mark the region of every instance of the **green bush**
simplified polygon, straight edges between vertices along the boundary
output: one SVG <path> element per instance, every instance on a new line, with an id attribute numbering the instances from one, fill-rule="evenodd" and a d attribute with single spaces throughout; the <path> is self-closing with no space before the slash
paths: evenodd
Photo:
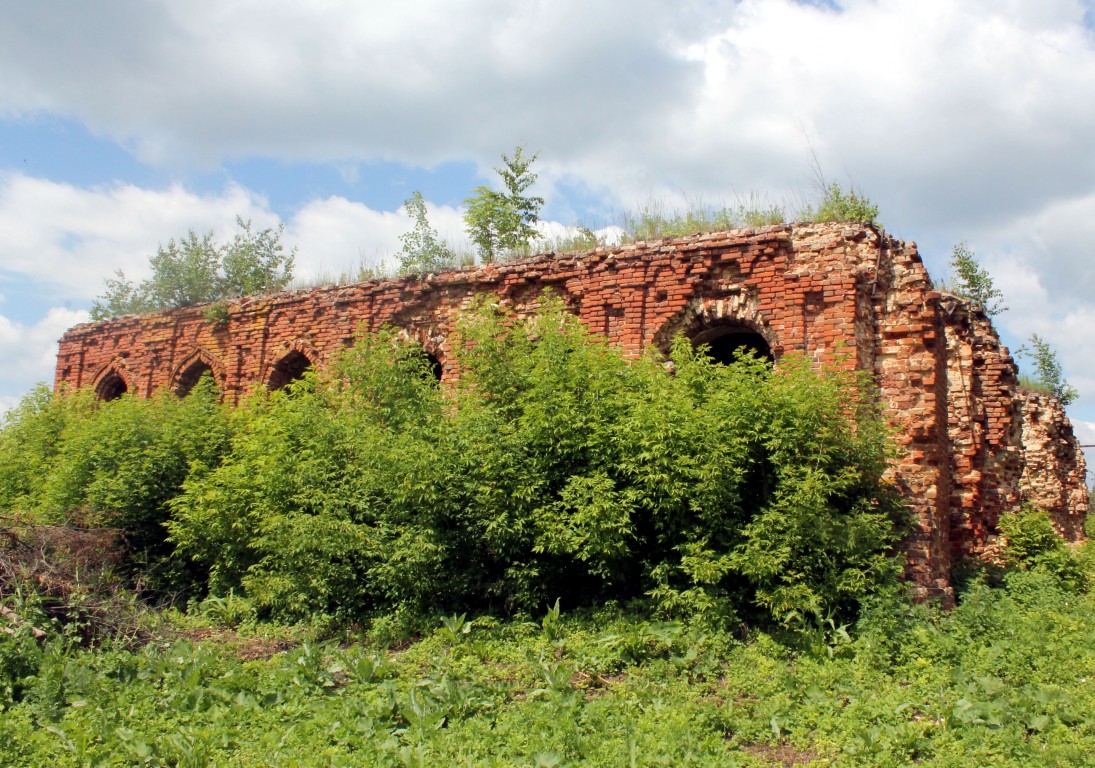
<path id="1" fill-rule="evenodd" d="M 83 526 L 121 528 L 129 547 L 155 586 L 182 586 L 189 577 L 166 568 L 171 549 L 164 525 L 169 516 L 168 502 L 177 495 L 186 477 L 195 476 L 218 464 L 229 442 L 228 410 L 222 406 L 210 376 L 205 376 L 184 400 L 164 391 L 148 399 L 126 396 L 107 403 L 96 402 L 89 390 L 52 397 L 43 390 L 36 390 L 9 416 L 0 439 L 0 510 L 25 513 L 32 521 L 47 523 L 74 521 Z"/>
<path id="2" fill-rule="evenodd" d="M 673 348 L 674 375 L 653 358 L 629 361 L 552 301 L 537 318 L 519 318 L 485 305 L 461 320 L 453 349 L 461 375 L 454 385 L 438 387 L 420 348 L 390 332 L 361 336 L 334 366 L 286 392 L 260 395 L 237 412 L 231 450 L 219 467 L 192 475 L 171 505 L 169 528 L 178 552 L 208 568 L 214 595 L 240 589 L 269 615 L 293 620 L 322 614 L 343 621 L 400 608 L 418 611 L 540 609 L 562 594 L 575 603 L 648 594 L 666 615 L 750 616 L 792 622 L 853 614 L 859 601 L 895 576 L 889 552 L 900 532 L 901 509 L 881 477 L 886 465 L 886 437 L 865 385 L 850 373 L 816 371 L 806 360 L 788 354 L 777 371 L 756 358 L 721 367 L 682 339 Z"/>
<path id="3" fill-rule="evenodd" d="M 997 528 L 1007 541 L 1003 556 L 1007 564 L 1024 571 L 1028 570 L 1049 573 L 1062 584 L 1074 590 L 1086 590 L 1087 580 L 1082 564 L 1073 554 L 1054 528 L 1048 514 L 1045 510 L 1027 505 L 1020 511 L 1002 515 Z"/>
<path id="4" fill-rule="evenodd" d="M 845 192 L 838 183 L 833 182 L 824 188 L 822 198 L 815 211 L 808 209 L 804 213 L 804 217 L 817 222 L 850 222 L 878 226 L 879 208 L 870 202 L 867 197 L 858 193 L 854 188 Z"/>
<path id="5" fill-rule="evenodd" d="M 43 507 L 43 496 L 61 447 L 62 437 L 70 423 L 80 422 L 89 418 L 93 407 L 91 392 L 70 393 L 64 397 L 55 397 L 45 384 L 40 384 L 24 397 L 18 406 L 5 413 L 0 431 L 0 511 L 23 514 L 39 522 L 53 523 L 60 522 L 58 514 L 47 515 Z"/>

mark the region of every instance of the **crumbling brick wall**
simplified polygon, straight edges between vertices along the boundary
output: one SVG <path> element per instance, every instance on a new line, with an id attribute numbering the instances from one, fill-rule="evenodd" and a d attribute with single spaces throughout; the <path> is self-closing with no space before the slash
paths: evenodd
<path id="1" fill-rule="evenodd" d="M 952 557 L 982 553 L 991 544 L 999 514 L 1029 499 L 1048 507 L 1062 534 L 1072 540 L 1082 535 L 1085 465 L 1067 418 L 1055 401 L 1019 391 L 1014 365 L 986 318 L 953 297 L 935 291 L 915 247 L 860 224 L 783 225 L 600 248 L 584 253 L 539 256 L 518 262 L 242 299 L 228 305 L 226 318 L 206 319 L 200 307 L 76 326 L 60 340 L 56 384 L 91 386 L 105 399 L 126 391 L 146 395 L 163 386 L 183 394 L 201 372 L 210 370 L 228 399 L 235 401 L 254 387 L 282 384 L 304 362 L 323 367 L 334 352 L 351 343 L 357 330 L 393 325 L 418 340 L 450 376 L 448 340 L 456 317 L 483 294 L 523 312 L 534 312 L 548 287 L 593 330 L 635 357 L 651 346 L 665 349 L 676 333 L 706 339 L 730 329 L 756 334 L 777 359 L 788 350 L 804 350 L 816 363 L 863 369 L 874 374 L 885 415 L 894 427 L 899 450 L 891 474 L 919 521 L 906 546 L 907 574 L 922 596 L 948 595 Z"/>

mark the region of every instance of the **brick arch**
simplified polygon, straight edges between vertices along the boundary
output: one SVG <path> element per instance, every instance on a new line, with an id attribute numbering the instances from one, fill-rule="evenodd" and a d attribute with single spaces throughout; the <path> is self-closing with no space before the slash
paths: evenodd
<path id="1" fill-rule="evenodd" d="M 111 401 L 128 392 L 136 392 L 135 382 L 132 373 L 126 368 L 124 359 L 116 358 L 100 368 L 93 377 L 93 390 L 97 398 L 102 401 Z"/>
<path id="2" fill-rule="evenodd" d="M 211 372 L 217 386 L 223 389 L 226 381 L 226 368 L 217 357 L 204 348 L 199 347 L 186 356 L 175 369 L 170 380 L 170 389 L 180 397 L 185 397 L 198 382 L 203 374 L 207 371 Z"/>
<path id="3" fill-rule="evenodd" d="M 654 340 L 657 347 L 667 354 L 675 336 L 682 334 L 694 342 L 705 343 L 712 341 L 724 330 L 728 333 L 755 334 L 762 339 L 773 359 L 778 359 L 782 351 L 778 338 L 754 300 L 748 293 L 743 291 L 719 298 L 694 298 L 679 312 L 667 321 L 655 334 Z"/>
<path id="4" fill-rule="evenodd" d="M 446 361 L 448 357 L 447 340 L 447 334 L 439 326 L 420 326 L 416 327 L 398 327 L 398 334 L 404 339 L 418 343 L 425 354 L 438 381 L 445 379 Z"/>
<path id="5" fill-rule="evenodd" d="M 297 338 L 281 347 L 277 354 L 271 357 L 262 375 L 261 381 L 269 390 L 275 390 L 283 388 L 293 381 L 300 379 L 308 368 L 319 367 L 323 361 L 318 348 L 305 338 Z"/>

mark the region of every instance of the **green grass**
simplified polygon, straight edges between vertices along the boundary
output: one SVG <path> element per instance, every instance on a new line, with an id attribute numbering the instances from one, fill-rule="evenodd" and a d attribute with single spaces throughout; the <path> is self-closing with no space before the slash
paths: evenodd
<path id="1" fill-rule="evenodd" d="M 246 621 L 234 632 L 216 625 L 217 610 L 195 608 L 189 616 L 164 613 L 155 638 L 142 647 L 81 649 L 56 632 L 41 645 L 22 633 L 0 636 L 0 749 L 4 765 L 351 766 L 783 766 L 1011 766 L 1087 764 L 1095 744 L 1095 602 L 1036 571 L 1015 571 L 997 588 L 975 582 L 952 613 L 881 597 L 854 627 L 825 626 L 793 636 L 654 622 L 641 610 L 608 606 L 575 614 L 551 612 L 539 617 L 435 617 L 404 641 L 399 632 L 416 629 L 397 617 L 381 620 L 355 635 L 320 641 L 306 628 L 280 629 Z"/>
<path id="2" fill-rule="evenodd" d="M 1019 374 L 1018 379 L 1020 388 L 1026 390 L 1049 395 L 1053 394 L 1051 387 L 1047 385 L 1039 379 L 1033 376 L 1026 374 Z"/>

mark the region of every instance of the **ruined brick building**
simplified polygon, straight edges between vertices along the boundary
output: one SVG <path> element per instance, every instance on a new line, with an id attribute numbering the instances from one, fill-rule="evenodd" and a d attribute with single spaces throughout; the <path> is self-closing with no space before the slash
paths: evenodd
<path id="1" fill-rule="evenodd" d="M 857 367 L 874 374 L 886 416 L 894 424 L 900 451 L 892 475 L 920 522 L 907 544 L 907 573 L 921 595 L 948 594 L 951 564 L 960 555 L 981 555 L 993 547 L 998 516 L 1028 500 L 1049 510 L 1059 532 L 1069 541 L 1081 538 L 1087 505 L 1084 459 L 1064 411 L 1053 397 L 1020 389 L 1015 365 L 985 315 L 961 299 L 934 289 L 915 247 L 861 224 L 782 225 L 602 248 L 582 253 L 544 255 L 518 262 L 242 299 L 228 305 L 227 316 L 208 320 L 200 307 L 79 325 L 61 338 L 55 383 L 91 387 L 103 399 L 166 387 L 183 396 L 207 370 L 232 401 L 256 386 L 281 387 L 311 366 L 323 367 L 333 352 L 353 341 L 355 330 L 391 325 L 420 340 L 442 376 L 449 375 L 447 339 L 456 315 L 480 294 L 489 294 L 523 312 L 532 312 L 548 286 L 589 326 L 633 356 L 652 346 L 664 349 L 678 332 L 710 347 L 717 358 L 744 343 L 777 360 L 788 350 L 804 350 L 817 362 Z"/>

